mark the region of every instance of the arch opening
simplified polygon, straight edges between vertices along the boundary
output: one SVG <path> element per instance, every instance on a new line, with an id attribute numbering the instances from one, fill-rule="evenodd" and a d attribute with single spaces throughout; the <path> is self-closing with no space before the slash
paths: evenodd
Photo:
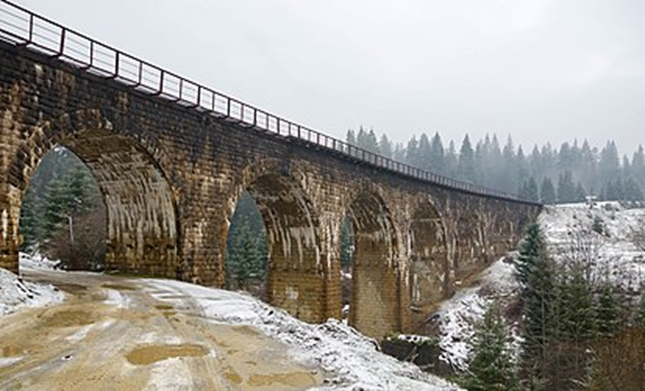
<path id="1" fill-rule="evenodd" d="M 16 260 L 12 270 L 18 271 L 17 252 L 23 236 L 19 230 L 21 215 L 28 220 L 33 211 L 24 209 L 23 205 L 28 187 L 47 151 L 70 151 L 80 160 L 95 182 L 104 206 L 105 223 L 102 231 L 94 232 L 94 249 L 100 252 L 101 247 L 105 248 L 104 262 L 97 262 L 89 268 L 129 274 L 181 278 L 181 266 L 178 261 L 177 236 L 177 224 L 171 188 L 155 161 L 138 142 L 131 137 L 116 133 L 111 128 L 79 131 L 73 134 L 57 134 L 37 140 L 35 144 L 24 148 L 24 152 L 15 156 L 11 167 L 22 175 L 13 183 L 5 184 L 9 189 L 5 193 L 13 219 L 11 225 L 15 227 L 14 234 L 4 240 L 13 244 L 9 250 L 3 249 L 4 253 L 11 252 L 16 256 L 2 257 Z"/>
<path id="2" fill-rule="evenodd" d="M 312 204 L 296 179 L 292 176 L 278 173 L 267 173 L 256 178 L 244 188 L 256 205 L 265 230 L 266 256 L 266 286 L 265 293 L 260 293 L 268 302 L 285 310 L 299 319 L 314 323 L 323 322 L 327 317 L 325 269 L 322 259 L 321 241 L 318 216 Z M 229 230 L 229 239 L 227 245 L 227 254 L 234 254 L 228 248 L 232 244 L 230 235 L 240 228 L 231 226 Z M 227 278 L 231 278 L 231 272 L 227 270 Z M 228 270 L 231 265 L 229 260 L 226 266 Z M 226 285 L 232 286 L 230 279 Z M 243 195 L 239 201 L 245 200 Z"/>
<path id="3" fill-rule="evenodd" d="M 348 318 L 348 323 L 363 333 L 376 338 L 381 338 L 391 332 L 401 331 L 401 320 L 400 283 L 397 248 L 397 239 L 391 216 L 383 201 L 378 195 L 371 193 L 361 193 L 351 204 L 347 214 L 354 237 L 354 250 L 352 255 L 350 304 Z"/>
<path id="4" fill-rule="evenodd" d="M 22 204 L 19 227 L 21 252 L 29 254 L 28 258 L 37 259 L 38 255 L 59 261 L 58 267 L 68 270 L 80 270 L 99 271 L 105 268 L 106 236 L 106 209 L 98 184 L 88 168 L 79 157 L 65 147 L 56 146 L 44 156 L 34 173 L 26 190 Z"/>
<path id="5" fill-rule="evenodd" d="M 409 229 L 409 248 L 410 269 L 409 278 L 412 330 L 419 333 L 424 324 L 425 317 L 434 310 L 434 305 L 444 298 L 449 295 L 450 285 L 448 261 L 448 254 L 446 244 L 444 227 L 439 213 L 431 203 L 426 201 L 421 203 L 413 213 Z"/>

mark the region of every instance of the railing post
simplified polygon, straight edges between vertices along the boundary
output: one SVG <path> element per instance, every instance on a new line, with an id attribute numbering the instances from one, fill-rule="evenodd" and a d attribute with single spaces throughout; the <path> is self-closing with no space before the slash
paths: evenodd
<path id="1" fill-rule="evenodd" d="M 143 78 L 142 80 L 143 66 L 143 62 L 141 61 L 139 61 L 138 78 L 138 83 L 134 86 L 136 87 L 140 86 L 142 82 Z"/>
<path id="2" fill-rule="evenodd" d="M 116 55 L 115 56 L 115 62 L 114 77 L 117 77 L 119 74 L 120 54 L 120 52 L 119 51 L 115 51 Z"/>
<path id="3" fill-rule="evenodd" d="M 66 30 L 65 28 L 61 28 L 61 36 L 60 40 L 59 51 L 57 57 L 62 55 L 64 50 L 64 46 L 66 34 Z"/>
<path id="4" fill-rule="evenodd" d="M 162 94 L 164 85 L 164 80 L 165 74 L 164 70 L 161 70 L 160 76 L 159 89 L 157 93 L 158 94 Z"/>
<path id="5" fill-rule="evenodd" d="M 34 13 L 30 14 L 29 23 L 29 31 L 28 42 L 31 43 L 33 39 L 34 18 Z"/>

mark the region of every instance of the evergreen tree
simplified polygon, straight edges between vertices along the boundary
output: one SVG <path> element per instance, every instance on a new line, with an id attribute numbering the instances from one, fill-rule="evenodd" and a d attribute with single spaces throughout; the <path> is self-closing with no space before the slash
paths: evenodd
<path id="1" fill-rule="evenodd" d="M 594 335 L 595 329 L 593 299 L 592 291 L 590 283 L 586 277 L 583 268 L 580 264 L 575 263 L 569 266 L 566 274 L 564 287 L 561 298 L 562 302 L 561 336 L 566 340 L 574 343 L 579 346 L 589 341 Z"/>
<path id="2" fill-rule="evenodd" d="M 264 264 L 262 255 L 259 250 L 260 247 L 256 236 L 251 235 L 248 221 L 244 220 L 238 228 L 238 232 L 234 237 L 232 250 L 227 258 L 227 270 L 230 276 L 235 283 L 237 288 L 244 288 L 249 281 L 263 278 L 264 272 Z"/>
<path id="3" fill-rule="evenodd" d="M 393 158 L 396 161 L 401 162 L 405 162 L 406 160 L 406 151 L 402 144 L 403 143 L 397 142 L 394 147 Z"/>
<path id="4" fill-rule="evenodd" d="M 645 153 L 642 145 L 639 145 L 638 150 L 634 154 L 632 158 L 631 164 L 631 168 L 632 174 L 638 184 L 641 188 L 645 188 Z"/>
<path id="5" fill-rule="evenodd" d="M 392 143 L 388 138 L 386 134 L 382 134 L 381 138 L 378 145 L 378 148 L 381 154 L 382 155 L 386 157 L 391 159 L 393 156 L 393 148 Z"/>
<path id="6" fill-rule="evenodd" d="M 252 196 L 246 191 L 241 194 L 231 221 L 227 243 L 225 262 L 228 287 L 238 289 L 244 289 L 252 282 L 260 282 L 264 278 L 267 262 L 267 250 L 266 233 L 260 212 Z"/>
<path id="7" fill-rule="evenodd" d="M 644 200 L 643 193 L 640 186 L 637 182 L 633 177 L 629 177 L 625 183 L 624 192 L 624 201 L 637 202 Z"/>
<path id="8" fill-rule="evenodd" d="M 444 147 L 440 136 L 438 132 L 432 137 L 430 156 L 430 170 L 441 175 L 445 175 L 446 173 L 445 168 Z"/>
<path id="9" fill-rule="evenodd" d="M 542 203 L 547 204 L 555 204 L 556 200 L 556 195 L 552 180 L 545 176 L 541 184 L 540 191 L 540 199 Z"/>
<path id="10" fill-rule="evenodd" d="M 578 202 L 584 202 L 586 199 L 587 193 L 580 181 L 578 181 L 575 191 L 575 201 Z"/>
<path id="11" fill-rule="evenodd" d="M 346 136 L 346 142 L 351 145 L 357 146 L 356 138 L 355 133 L 354 131 L 350 129 L 350 130 L 347 131 Z"/>
<path id="12" fill-rule="evenodd" d="M 464 387 L 469 390 L 479 390 L 483 391 L 494 390 L 519 390 L 519 383 L 510 352 L 507 347 L 508 331 L 498 307 L 495 303 L 486 312 L 482 321 L 476 325 L 474 337 L 469 342 L 473 356 L 469 364 L 467 373 L 460 383 Z"/>
<path id="13" fill-rule="evenodd" d="M 405 163 L 415 167 L 418 167 L 419 160 L 418 143 L 416 136 L 413 136 L 408 142 L 406 150 Z"/>
<path id="14" fill-rule="evenodd" d="M 524 340 L 522 346 L 524 366 L 531 373 L 538 363 L 544 362 L 547 355 L 547 345 L 552 335 L 551 317 L 553 310 L 553 294 L 554 276 L 552 263 L 548 256 L 545 241 L 541 230 L 538 224 L 533 224 L 528 227 L 527 233 L 520 247 L 518 262 L 516 266 L 516 275 L 521 287 L 520 297 L 523 305 Z"/>
<path id="15" fill-rule="evenodd" d="M 600 183 L 607 183 L 612 180 L 620 177 L 620 162 L 618 152 L 615 143 L 612 141 L 608 141 L 605 147 L 601 152 L 598 167 L 598 171 Z"/>
<path id="16" fill-rule="evenodd" d="M 458 168 L 458 158 L 455 146 L 454 141 L 451 140 L 447 151 L 445 157 L 445 171 L 444 175 L 453 178 L 457 178 Z"/>
<path id="17" fill-rule="evenodd" d="M 617 330 L 620 324 L 621 310 L 620 305 L 613 291 L 613 286 L 606 280 L 601 289 L 595 311 L 596 317 L 596 324 L 598 333 L 602 336 L 609 337 L 613 336 Z"/>
<path id="18" fill-rule="evenodd" d="M 535 201 L 539 201 L 538 187 L 535 179 L 532 175 L 525 183 L 524 197 L 529 200 Z"/>
<path id="19" fill-rule="evenodd" d="M 418 167 L 424 170 L 431 171 L 431 148 L 429 140 L 426 134 L 424 132 L 420 137 L 418 147 Z"/>
<path id="20" fill-rule="evenodd" d="M 460 179 L 471 183 L 476 183 L 476 172 L 474 152 L 468 135 L 466 135 L 463 140 L 459 155 L 458 166 L 458 175 Z"/>
<path id="21" fill-rule="evenodd" d="M 354 249 L 354 240 L 352 228 L 349 219 L 345 218 L 341 224 L 341 235 L 340 239 L 341 247 L 340 262 L 341 260 L 341 267 L 350 267 L 352 264 Z"/>
<path id="22" fill-rule="evenodd" d="M 566 171 L 559 176 L 557 193 L 558 197 L 558 203 L 570 203 L 576 201 L 575 186 L 573 180 L 571 171 Z"/>

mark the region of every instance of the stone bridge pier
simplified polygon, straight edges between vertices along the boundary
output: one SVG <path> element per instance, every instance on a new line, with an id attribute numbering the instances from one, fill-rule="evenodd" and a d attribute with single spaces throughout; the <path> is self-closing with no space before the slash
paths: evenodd
<path id="1" fill-rule="evenodd" d="M 331 317 L 340 318 L 341 307 L 340 270 L 340 226 L 347 216 L 356 235 L 349 323 L 368 335 L 380 338 L 389 332 L 409 331 L 422 321 L 424 313 L 440 300 L 451 295 L 456 283 L 479 271 L 517 244 L 525 225 L 537 216 L 540 205 L 515 199 L 487 195 L 430 182 L 385 169 L 343 153 L 294 138 L 254 128 L 126 86 L 116 80 L 101 77 L 45 55 L 0 41 L 0 267 L 18 272 L 20 239 L 19 224 L 21 207 L 29 181 L 43 156 L 58 144 L 69 148 L 85 162 L 98 182 L 107 210 L 107 266 L 110 271 L 178 279 L 216 287 L 225 287 L 225 251 L 230 220 L 241 192 L 248 190 L 258 205 L 267 230 L 269 248 L 268 301 L 307 322 L 322 322 Z"/>

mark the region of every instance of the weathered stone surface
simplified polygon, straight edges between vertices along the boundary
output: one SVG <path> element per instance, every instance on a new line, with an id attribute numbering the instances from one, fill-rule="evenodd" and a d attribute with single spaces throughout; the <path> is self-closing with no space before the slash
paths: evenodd
<path id="1" fill-rule="evenodd" d="M 477 195 L 426 183 L 352 160 L 347 156 L 286 137 L 242 127 L 128 88 L 114 81 L 99 78 L 35 53 L 0 43 L 0 266 L 17 272 L 20 206 L 30 179 L 42 156 L 59 143 L 71 149 L 87 164 L 97 178 L 108 210 L 108 267 L 114 270 L 139 274 L 165 276 L 213 286 L 224 287 L 224 257 L 229 222 L 241 192 L 248 188 L 260 208 L 269 235 L 269 301 L 307 321 L 318 322 L 340 315 L 340 229 L 343 218 L 349 215 L 356 237 L 356 258 L 353 273 L 350 323 L 370 335 L 379 337 L 390 331 L 407 331 L 418 322 L 410 310 L 427 308 L 452 293 L 455 282 L 469 277 L 516 244 L 526 223 L 536 217 L 540 206 Z"/>

